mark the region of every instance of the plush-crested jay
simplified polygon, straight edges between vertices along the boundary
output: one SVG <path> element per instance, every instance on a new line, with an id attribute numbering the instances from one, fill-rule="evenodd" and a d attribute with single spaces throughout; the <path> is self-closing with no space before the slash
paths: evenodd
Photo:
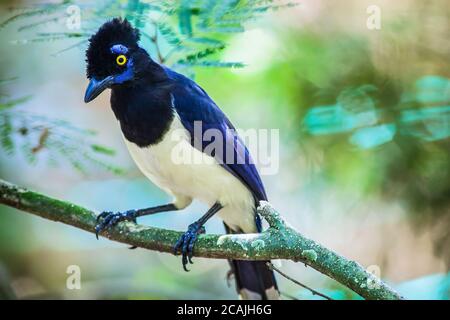
<path id="1" fill-rule="evenodd" d="M 139 46 L 140 33 L 125 19 L 116 18 L 107 22 L 92 36 L 86 53 L 87 67 L 87 76 L 90 80 L 84 99 L 86 103 L 91 101 L 107 88 L 111 89 L 110 103 L 122 131 L 125 142 L 132 157 L 143 174 L 159 187 L 175 197 L 172 203 L 150 208 L 113 213 L 105 211 L 98 216 L 97 234 L 123 220 L 136 221 L 137 217 L 166 211 L 179 210 L 187 207 L 195 198 L 211 207 L 199 220 L 192 223 L 174 246 L 175 253 L 181 251 L 183 267 L 192 262 L 193 247 L 199 234 L 204 232 L 204 224 L 215 214 L 222 218 L 228 233 L 252 233 L 261 231 L 261 223 L 255 210 L 260 200 L 267 200 L 266 192 L 256 168 L 245 145 L 235 132 L 231 122 L 202 88 L 190 79 L 154 61 L 144 49 Z M 250 261 L 232 260 L 230 264 L 235 275 L 238 291 L 242 298 L 253 299 L 273 299 L 279 296 L 273 272 L 268 269 L 265 261 Z M 208 148 L 209 141 L 195 133 L 195 123 L 200 123 L 202 132 L 212 128 L 219 135 L 222 148 Z M 184 161 L 177 158 L 176 154 L 184 154 Z"/>

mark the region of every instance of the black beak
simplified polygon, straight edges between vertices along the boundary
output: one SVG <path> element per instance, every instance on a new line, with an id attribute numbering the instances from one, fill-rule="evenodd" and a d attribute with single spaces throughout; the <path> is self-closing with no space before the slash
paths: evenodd
<path id="1" fill-rule="evenodd" d="M 114 76 L 109 76 L 101 80 L 97 80 L 94 78 L 92 78 L 87 88 L 85 93 L 84 102 L 87 103 L 93 100 L 106 89 L 110 87 L 113 83 L 114 78 L 112 77 Z"/>

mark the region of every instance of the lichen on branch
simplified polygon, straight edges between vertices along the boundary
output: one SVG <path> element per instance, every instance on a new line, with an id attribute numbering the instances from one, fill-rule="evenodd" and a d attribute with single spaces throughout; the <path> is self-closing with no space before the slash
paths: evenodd
<path id="1" fill-rule="evenodd" d="M 359 264 L 343 257 L 314 241 L 305 237 L 288 225 L 268 202 L 261 202 L 257 212 L 269 223 L 269 228 L 260 234 L 239 234 L 217 235 L 208 234 L 200 235 L 194 249 L 194 257 L 247 260 L 260 260 L 285 259 L 303 263 L 326 275 L 344 285 L 366 299 L 402 299 L 402 297 L 385 283 L 366 270 Z M 52 198 L 42 194 L 22 188 L 0 179 L 0 203 L 51 220 L 64 223 L 93 233 L 96 222 L 96 214 L 92 211 L 68 202 Z M 151 250 L 171 253 L 173 246 L 182 233 L 175 231 L 152 227 L 147 227 L 130 222 L 121 222 L 115 227 L 101 234 L 108 239 Z"/>

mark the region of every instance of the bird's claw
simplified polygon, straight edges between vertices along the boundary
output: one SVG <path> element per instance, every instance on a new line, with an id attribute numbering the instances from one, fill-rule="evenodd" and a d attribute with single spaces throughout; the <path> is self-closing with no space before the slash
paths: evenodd
<path id="1" fill-rule="evenodd" d="M 205 233 L 205 228 L 196 222 L 188 226 L 188 230 L 180 237 L 174 247 L 174 254 L 177 254 L 180 250 L 182 254 L 182 263 L 184 271 L 190 271 L 186 267 L 187 263 L 193 264 L 192 259 L 194 246 L 199 234 Z"/>
<path id="2" fill-rule="evenodd" d="M 129 210 L 125 212 L 119 212 L 115 213 L 111 212 L 104 212 L 100 213 L 97 217 L 97 224 L 95 228 L 96 236 L 97 240 L 98 238 L 99 233 L 116 225 L 118 222 L 128 220 L 126 221 L 131 221 L 136 223 L 136 211 L 134 210 Z M 102 220 L 101 222 L 99 221 Z"/>

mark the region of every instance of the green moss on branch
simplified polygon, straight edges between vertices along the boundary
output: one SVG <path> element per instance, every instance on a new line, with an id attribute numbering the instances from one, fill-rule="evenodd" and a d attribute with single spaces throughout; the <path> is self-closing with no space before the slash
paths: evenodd
<path id="1" fill-rule="evenodd" d="M 400 295 L 379 279 L 368 272 L 360 265 L 341 256 L 310 239 L 306 238 L 285 223 L 277 212 L 266 202 L 262 202 L 258 212 L 268 221 L 270 226 L 267 230 L 260 234 L 224 235 L 200 235 L 195 247 L 194 256 L 209 258 L 257 260 L 286 259 L 301 262 L 332 278 L 351 289 L 366 299 L 402 299 Z M 64 223 L 93 233 L 96 222 L 96 216 L 94 212 L 71 203 L 55 199 L 36 192 L 27 190 L 4 181 L 0 180 L 0 203 L 55 221 Z M 152 227 L 146 227 L 129 222 L 121 222 L 115 227 L 102 235 L 112 240 L 143 248 L 164 252 L 172 252 L 172 247 L 182 233 L 175 231 Z"/>

